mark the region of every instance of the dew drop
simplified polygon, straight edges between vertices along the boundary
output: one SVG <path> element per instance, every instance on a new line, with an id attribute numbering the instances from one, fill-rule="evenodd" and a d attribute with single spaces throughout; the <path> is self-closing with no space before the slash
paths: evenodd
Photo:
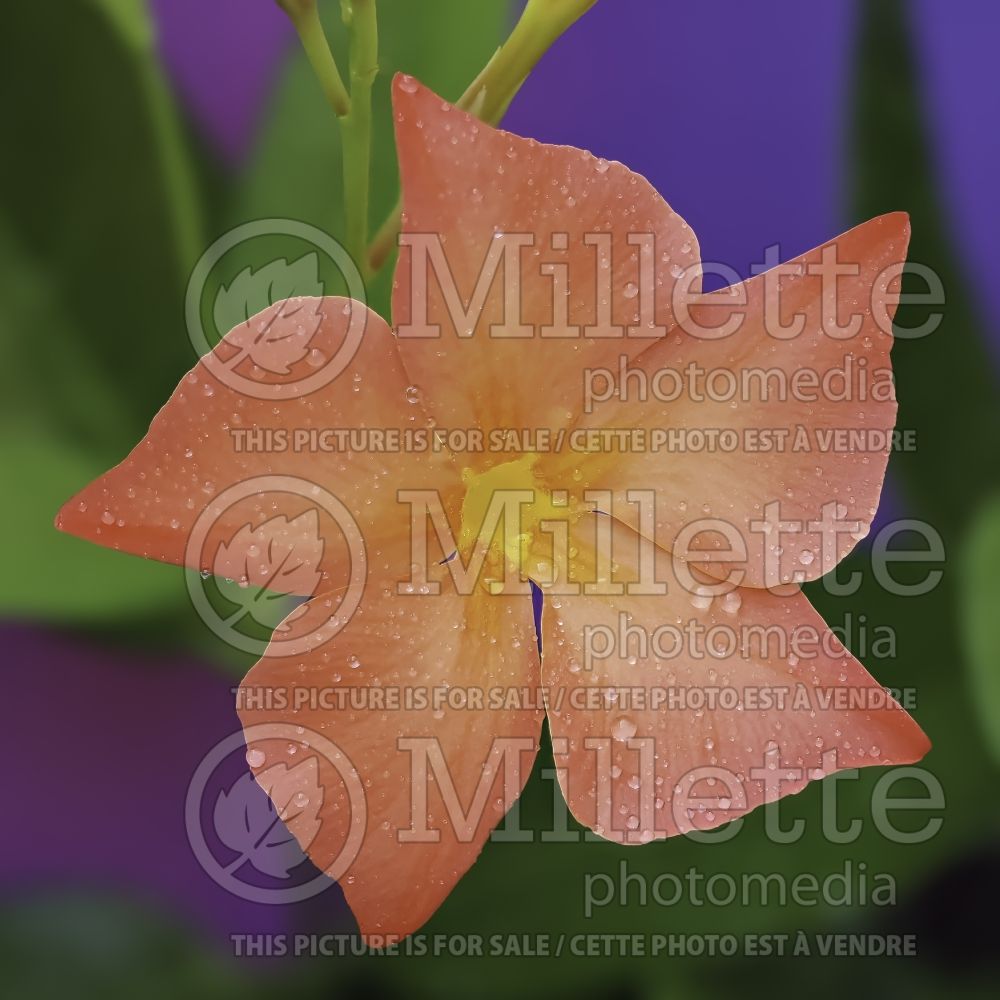
<path id="1" fill-rule="evenodd" d="M 632 738 L 635 734 L 637 730 L 636 722 L 626 717 L 622 716 L 617 719 L 612 727 L 611 734 L 612 739 L 618 742 L 624 742 Z"/>
<path id="2" fill-rule="evenodd" d="M 693 607 L 698 610 L 707 610 L 712 606 L 713 598 L 711 591 L 708 587 L 702 586 L 698 586 L 690 598 L 690 602 Z"/>
<path id="3" fill-rule="evenodd" d="M 742 599 L 740 594 L 736 589 L 723 596 L 720 602 L 722 610 L 728 614 L 735 614 L 740 608 L 742 603 Z"/>

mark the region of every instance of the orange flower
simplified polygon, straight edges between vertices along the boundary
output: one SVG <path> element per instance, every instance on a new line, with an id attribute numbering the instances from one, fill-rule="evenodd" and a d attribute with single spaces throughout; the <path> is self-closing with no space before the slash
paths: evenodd
<path id="1" fill-rule="evenodd" d="M 878 502 L 896 410 L 890 379 L 872 390 L 869 374 L 889 370 L 889 317 L 908 238 L 905 215 L 885 215 L 782 267 L 730 289 L 702 295 L 695 235 L 641 176 L 576 149 L 543 145 L 487 127 L 403 76 L 393 88 L 405 216 L 393 303 L 395 332 L 356 301 L 328 298 L 279 303 L 235 330 L 185 378 L 131 456 L 64 506 L 59 527 L 111 547 L 284 590 L 305 579 L 316 596 L 285 621 L 241 688 L 240 712 L 258 775 L 320 739 L 335 746 L 296 795 L 292 771 L 282 771 L 282 803 L 311 800 L 313 819 L 289 824 L 316 865 L 338 878 L 365 935 L 406 935 L 425 923 L 470 865 L 527 780 L 547 714 L 559 780 L 574 817 L 607 838 L 629 844 L 720 825 L 837 769 L 919 760 L 928 739 L 832 635 L 797 587 L 828 572 L 866 532 Z M 306 491 L 252 491 L 230 506 L 219 497 L 253 477 L 311 483 L 346 507 L 364 540 L 364 555 Z M 352 343 L 360 319 L 366 325 L 348 371 L 305 396 L 286 390 L 287 373 L 301 378 Z M 364 430 L 345 450 L 317 451 L 313 433 L 327 427 Z M 262 452 L 234 444 L 242 431 L 283 431 L 284 446 Z M 253 354 L 257 336 L 295 345 L 291 364 Z M 546 591 L 538 657 L 528 579 Z M 364 594 L 352 615 L 343 595 L 366 580 Z M 261 390 L 230 387 L 233 365 Z"/>

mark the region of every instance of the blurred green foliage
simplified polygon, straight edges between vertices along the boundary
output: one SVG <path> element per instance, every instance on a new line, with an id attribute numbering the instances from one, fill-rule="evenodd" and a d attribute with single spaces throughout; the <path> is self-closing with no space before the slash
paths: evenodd
<path id="1" fill-rule="evenodd" d="M 105 997 L 145 997 L 151 1000 L 167 1000 L 181 995 L 244 998 L 253 995 L 249 982 L 226 962 L 202 948 L 183 927 L 138 905 L 98 892 L 88 894 L 47 892 L 0 908 L 0 966 L 4 995 L 13 998 L 70 996 Z"/>
<path id="2" fill-rule="evenodd" d="M 1000 620 L 1000 497 L 993 497 L 976 515 L 965 537 L 961 553 L 958 601 L 965 653 L 970 671 L 971 699 L 995 762 L 1000 763 Z"/>

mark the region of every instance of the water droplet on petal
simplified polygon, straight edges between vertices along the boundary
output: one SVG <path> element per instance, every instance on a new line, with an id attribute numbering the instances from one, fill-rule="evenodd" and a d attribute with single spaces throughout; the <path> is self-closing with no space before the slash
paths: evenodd
<path id="1" fill-rule="evenodd" d="M 740 594 L 736 589 L 723 596 L 720 602 L 722 610 L 728 614 L 735 614 L 740 608 L 742 603 L 742 599 Z"/>
<path id="2" fill-rule="evenodd" d="M 635 734 L 637 730 L 636 722 L 624 716 L 618 718 L 613 725 L 611 732 L 612 739 L 618 742 L 624 742 L 632 738 Z"/>

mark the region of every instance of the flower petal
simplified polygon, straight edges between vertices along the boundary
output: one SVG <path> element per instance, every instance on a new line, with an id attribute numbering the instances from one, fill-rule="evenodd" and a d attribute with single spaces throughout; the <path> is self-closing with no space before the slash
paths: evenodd
<path id="1" fill-rule="evenodd" d="M 630 844 L 719 826 L 767 802 L 802 789 L 809 781 L 841 769 L 919 760 L 930 746 L 924 733 L 834 636 L 801 593 L 781 598 L 759 589 L 737 589 L 713 598 L 699 583 L 691 594 L 682 563 L 613 519 L 593 516 L 612 525 L 611 547 L 618 582 L 649 580 L 652 566 L 667 593 L 568 596 L 548 600 L 543 611 L 543 683 L 551 695 L 548 713 L 556 765 L 566 800 L 577 819 L 606 838 Z M 586 563 L 599 551 L 586 522 L 580 522 L 573 538 Z"/>
<path id="2" fill-rule="evenodd" d="M 619 364 L 592 383 L 599 388 L 581 429 L 616 429 L 645 436 L 639 448 L 581 453 L 586 442 L 572 440 L 560 460 L 553 461 L 553 480 L 611 492 L 613 499 L 597 505 L 638 529 L 641 509 L 627 497 L 630 490 L 655 491 L 655 514 L 644 527 L 667 549 L 684 554 L 720 546 L 720 534 L 728 535 L 724 550 L 735 557 L 725 565 L 742 573 L 740 584 L 757 587 L 814 579 L 832 569 L 867 532 L 878 505 L 896 413 L 890 361 L 891 321 L 909 234 L 907 216 L 896 212 L 865 223 L 775 271 L 696 299 L 680 328 L 652 346 L 631 364 Z M 718 518 L 717 533 L 704 521 L 703 530 L 679 541 L 678 534 L 700 518 Z M 774 511 L 787 526 L 762 524 L 775 500 Z M 851 270 L 833 284 L 831 266 Z M 711 329 L 732 331 L 723 337 L 710 335 Z M 839 334 L 830 320 L 846 328 Z"/>
<path id="3" fill-rule="evenodd" d="M 300 658 L 266 655 L 243 680 L 238 709 L 251 748 L 247 758 L 259 775 L 297 749 L 296 762 L 307 752 L 319 754 L 319 783 L 323 792 L 318 833 L 299 842 L 314 863 L 339 881 L 364 936 L 402 937 L 418 929 L 436 910 L 479 853 L 495 825 L 520 794 L 534 761 L 542 720 L 541 699 L 525 703 L 524 690 L 538 691 L 539 671 L 531 600 L 527 597 L 460 596 L 443 583 L 440 595 L 397 595 L 394 584 L 370 585 L 358 613 L 329 643 Z M 322 596 L 309 602 L 304 615 L 288 620 L 292 629 L 311 629 L 332 611 L 337 601 Z M 461 696 L 495 691 L 515 704 L 460 704 Z M 259 737 L 256 727 L 283 724 L 297 742 Z"/>
<path id="4" fill-rule="evenodd" d="M 639 174 L 575 148 L 542 144 L 491 128 L 448 104 L 406 76 L 393 86 L 404 210 L 402 244 L 394 286 L 393 318 L 405 367 L 424 394 L 429 409 L 442 426 L 490 428 L 565 427 L 580 413 L 582 370 L 624 353 L 632 357 L 672 323 L 671 294 L 677 280 L 670 271 L 686 269 L 689 288 L 701 288 L 698 243 L 689 227 Z"/>
<path id="5" fill-rule="evenodd" d="M 125 460 L 64 504 L 55 524 L 63 530 L 111 548 L 232 577 L 287 593 L 313 593 L 343 584 L 356 526 L 372 560 L 384 549 L 408 546 L 408 508 L 397 503 L 397 487 L 437 487 L 446 503 L 461 490 L 458 475 L 446 456 L 407 449 L 401 437 L 407 430 L 424 429 L 424 410 L 407 395 L 407 381 L 386 323 L 374 313 L 346 298 L 294 298 L 274 305 L 234 328 L 181 382 L 142 440 Z M 358 435 L 350 442 L 329 433 L 348 430 Z"/>
<path id="6" fill-rule="evenodd" d="M 670 193 L 697 224 L 701 245 L 710 259 L 728 264 L 744 275 L 765 246 L 778 243 L 792 255 L 822 242 L 839 222 L 849 138 L 844 124 L 856 74 L 858 9 L 854 3 L 803 6 L 790 1 L 759 5 L 662 4 L 636 1 L 633 18 L 617 3 L 598 3 L 553 47 L 525 81 L 504 119 L 507 128 L 551 142 L 571 142 L 604 154 L 608 150 L 648 178 L 658 190 Z M 751 115 L 738 94 L 782 94 L 782 100 L 758 100 Z M 596 73 L 594 52 L 607 53 Z M 659 117 L 651 122 L 650 107 L 656 107 Z M 720 30 L 719 11 L 724 12 L 725 30 Z M 727 283 L 710 274 L 715 287 Z M 691 88 L 679 81 L 698 81 Z"/>

